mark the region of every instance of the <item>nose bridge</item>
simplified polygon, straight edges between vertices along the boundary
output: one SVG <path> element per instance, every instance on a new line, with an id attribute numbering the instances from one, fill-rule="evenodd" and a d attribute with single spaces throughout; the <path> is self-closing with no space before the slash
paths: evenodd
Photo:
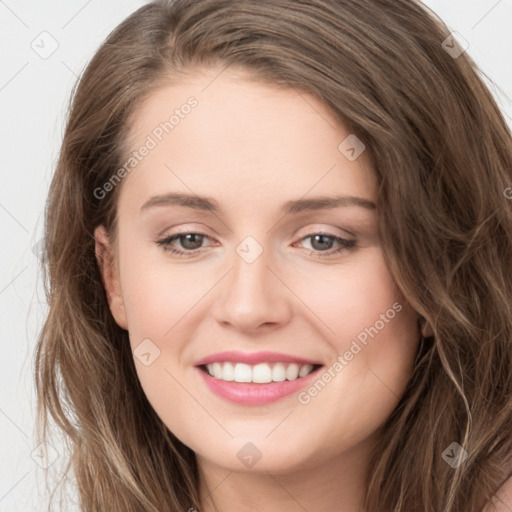
<path id="1" fill-rule="evenodd" d="M 239 298 L 238 307 L 241 310 L 241 304 L 248 299 L 252 301 L 264 298 L 268 300 L 270 293 L 272 287 L 269 282 L 271 278 L 275 278 L 267 267 L 271 264 L 272 256 L 269 252 L 269 248 L 263 246 L 264 241 L 261 242 L 252 236 L 246 236 L 235 249 L 236 254 L 233 260 L 234 268 L 229 282 L 230 292 L 233 296 Z"/>
<path id="2" fill-rule="evenodd" d="M 247 291 L 258 293 L 268 288 L 268 280 L 270 272 L 267 267 L 272 259 L 268 246 L 264 248 L 263 243 L 261 243 L 251 236 L 247 236 L 236 248 L 236 256 L 234 260 L 233 284 L 238 287 L 241 286 L 242 290 L 246 289 Z M 263 286 L 267 283 L 267 287 Z"/>
<path id="3" fill-rule="evenodd" d="M 284 288 L 271 270 L 275 260 L 269 248 L 252 236 L 246 236 L 235 249 L 235 253 L 232 260 L 233 268 L 224 281 L 221 292 L 217 297 L 214 310 L 217 321 L 223 323 L 227 322 L 241 329 L 251 329 L 266 323 L 278 323 L 283 322 L 289 313 L 288 300 Z"/>

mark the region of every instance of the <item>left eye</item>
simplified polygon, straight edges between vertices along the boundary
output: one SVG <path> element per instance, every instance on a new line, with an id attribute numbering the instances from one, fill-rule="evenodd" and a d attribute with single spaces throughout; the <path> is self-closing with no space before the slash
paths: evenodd
<path id="1" fill-rule="evenodd" d="M 166 237 L 157 241 L 157 245 L 163 246 L 164 250 L 168 251 L 174 254 L 184 255 L 185 254 L 191 252 L 197 253 L 202 251 L 197 250 L 202 247 L 202 243 L 205 238 L 209 238 L 206 234 L 194 232 L 188 233 L 180 233 Z M 185 251 L 175 248 L 171 245 L 174 240 L 179 240 L 182 245 L 186 249 Z"/>
<path id="2" fill-rule="evenodd" d="M 336 248 L 328 248 L 328 250 L 320 250 L 313 247 L 313 251 L 309 254 L 314 254 L 314 250 L 317 256 L 325 256 L 334 254 L 342 252 L 342 251 L 351 249 L 356 247 L 356 240 L 349 240 L 326 233 L 316 233 L 306 236 L 300 240 L 312 239 L 310 243 L 312 246 L 317 245 L 325 248 L 325 244 L 330 245 L 334 242 L 336 242 L 340 245 Z M 326 242 L 326 239 L 331 241 Z"/>
<path id="3" fill-rule="evenodd" d="M 193 256 L 203 251 L 202 244 L 205 239 L 209 239 L 209 236 L 203 233 L 195 232 L 189 232 L 187 233 L 180 233 L 157 240 L 157 244 L 163 247 L 165 251 L 182 256 Z M 319 245 L 320 249 L 313 247 L 309 254 L 320 256 L 326 256 L 355 248 L 357 244 L 356 240 L 349 240 L 338 237 L 331 234 L 321 232 L 308 235 L 302 238 L 301 241 L 311 239 L 311 245 Z M 184 250 L 173 247 L 172 244 L 175 240 L 179 240 Z M 328 248 L 324 251 L 326 245 L 330 246 L 336 242 L 340 245 L 336 248 Z"/>

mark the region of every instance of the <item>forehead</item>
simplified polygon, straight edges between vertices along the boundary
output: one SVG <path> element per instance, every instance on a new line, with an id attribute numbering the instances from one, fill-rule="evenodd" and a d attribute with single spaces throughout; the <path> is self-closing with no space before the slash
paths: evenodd
<path id="1" fill-rule="evenodd" d="M 376 186 L 374 174 L 364 151 L 354 161 L 347 158 L 345 141 L 353 137 L 322 102 L 312 95 L 296 89 L 280 87 L 254 80 L 246 72 L 229 69 L 192 72 L 150 94 L 136 110 L 131 120 L 129 146 L 133 152 L 145 146 L 151 147 L 129 172 L 123 186 L 140 196 L 165 192 L 172 190 L 218 197 L 223 200 L 246 202 L 274 198 L 284 201 L 309 194 L 316 195 L 329 193 L 357 195 L 375 199 Z"/>

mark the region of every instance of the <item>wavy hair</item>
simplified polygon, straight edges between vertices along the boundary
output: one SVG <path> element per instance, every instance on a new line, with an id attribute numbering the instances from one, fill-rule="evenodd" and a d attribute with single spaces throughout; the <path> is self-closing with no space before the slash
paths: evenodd
<path id="1" fill-rule="evenodd" d="M 465 52 L 456 58 L 445 49 L 451 31 L 420 2 L 409 0 L 158 0 L 145 4 L 114 29 L 92 58 L 72 92 L 61 150 L 48 195 L 45 214 L 44 283 L 49 312 L 39 336 L 35 358 L 38 434 L 45 439 L 52 419 L 65 436 L 70 451 L 67 468 L 73 468 L 82 512 L 157 512 L 202 509 L 198 493 L 198 470 L 195 454 L 169 431 L 149 404 L 138 381 L 126 331 L 117 325 L 110 312 L 95 254 L 94 227 L 102 224 L 115 235 L 117 200 L 122 183 L 101 201 L 93 193 L 113 176 L 126 159 L 131 116 L 149 94 L 180 79 L 180 73 L 195 69 L 232 66 L 250 71 L 256 80 L 304 91 L 320 99 L 344 126 L 364 142 L 379 184 L 379 227 L 386 264 L 402 293 L 431 328 L 431 335 L 422 335 L 413 372 L 401 400 L 384 425 L 382 438 L 373 455 L 365 499 L 365 512 L 480 512 L 512 472 L 512 135 L 476 64 Z M 443 451 L 457 441 L 469 454 L 465 462 L 454 469 L 443 460 Z"/>

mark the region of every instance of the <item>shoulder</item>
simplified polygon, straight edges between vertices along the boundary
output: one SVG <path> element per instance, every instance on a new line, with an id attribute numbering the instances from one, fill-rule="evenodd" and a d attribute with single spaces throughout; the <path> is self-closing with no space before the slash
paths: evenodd
<path id="1" fill-rule="evenodd" d="M 483 510 L 482 512 L 512 512 L 512 476 L 503 484 Z"/>

